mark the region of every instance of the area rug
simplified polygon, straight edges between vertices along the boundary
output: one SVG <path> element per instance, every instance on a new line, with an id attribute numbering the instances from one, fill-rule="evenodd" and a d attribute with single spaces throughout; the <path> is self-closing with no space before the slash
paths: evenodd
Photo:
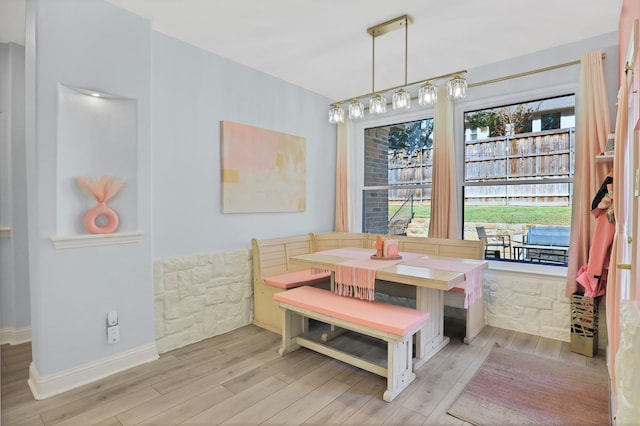
<path id="1" fill-rule="evenodd" d="M 503 425 L 595 425 L 602 426 L 610 424 L 609 395 L 609 381 L 606 369 L 595 369 L 570 365 L 563 362 L 513 351 L 496 346 L 491 351 L 486 360 L 448 411 L 449 414 L 472 424 L 484 426 Z"/>

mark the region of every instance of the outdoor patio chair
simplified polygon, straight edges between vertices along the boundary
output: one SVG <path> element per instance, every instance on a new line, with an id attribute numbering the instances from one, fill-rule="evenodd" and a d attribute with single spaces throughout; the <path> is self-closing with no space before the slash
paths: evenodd
<path id="1" fill-rule="evenodd" d="M 508 234 L 487 234 L 484 226 L 476 226 L 476 229 L 479 239 L 485 241 L 485 259 L 488 253 L 492 253 L 494 258 L 500 258 L 500 251 L 502 251 L 502 258 L 507 258 L 507 250 L 511 250 L 511 236 Z"/>

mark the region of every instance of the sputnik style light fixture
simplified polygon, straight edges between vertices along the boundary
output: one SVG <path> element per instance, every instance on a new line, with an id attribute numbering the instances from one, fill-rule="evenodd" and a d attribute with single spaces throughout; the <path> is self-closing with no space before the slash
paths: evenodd
<path id="1" fill-rule="evenodd" d="M 360 101 L 369 97 L 369 114 L 384 114 L 387 110 L 387 100 L 383 93 L 394 91 L 392 98 L 392 106 L 394 110 L 409 109 L 411 105 L 412 94 L 411 89 L 418 85 L 422 85 L 417 92 L 418 104 L 423 106 L 435 103 L 437 99 L 437 90 L 433 82 L 452 77 L 447 84 L 449 97 L 453 99 L 460 99 L 466 97 L 467 87 L 467 81 L 461 76 L 467 72 L 464 70 L 427 79 L 423 79 L 412 83 L 407 83 L 408 71 L 408 26 L 414 22 L 407 14 L 367 29 L 367 33 L 372 36 L 372 89 L 371 93 L 344 100 L 331 104 L 329 111 L 329 123 L 336 124 L 344 122 L 345 112 L 341 105 L 348 104 L 348 114 L 350 121 L 364 117 L 364 104 Z M 378 91 L 375 90 L 375 41 L 376 37 L 401 28 L 405 29 L 405 65 L 404 85 L 394 87 Z"/>

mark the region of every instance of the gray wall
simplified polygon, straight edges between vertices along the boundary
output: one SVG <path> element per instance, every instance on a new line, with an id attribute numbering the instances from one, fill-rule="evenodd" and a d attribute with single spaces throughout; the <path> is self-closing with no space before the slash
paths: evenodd
<path id="1" fill-rule="evenodd" d="M 99 0 L 76 1 L 72 0 L 35 0 L 27 2 L 26 74 L 27 78 L 27 128 L 29 236 L 31 287 L 33 362 L 42 377 L 154 342 L 152 290 L 151 219 L 151 90 L 151 27 L 148 21 Z M 137 122 L 137 165 L 128 178 L 138 191 L 136 229 L 142 233 L 141 242 L 131 244 L 65 249 L 54 249 L 50 236 L 61 235 L 56 214 L 58 204 L 70 196 L 58 183 L 59 169 L 58 145 L 68 141 L 58 141 L 57 134 L 58 83 L 74 87 L 91 89 L 135 99 L 138 107 Z M 118 344 L 108 345 L 106 337 L 106 313 L 111 310 L 119 312 L 120 340 Z M 105 170 L 95 170 L 96 175 Z"/>
<path id="2" fill-rule="evenodd" d="M 530 54 L 475 68 L 469 70 L 467 78 L 470 85 L 481 82 L 502 77 L 570 62 L 580 60 L 583 53 L 601 49 L 606 56 L 604 60 L 604 70 L 607 87 L 607 91 L 612 127 L 615 122 L 616 102 L 618 87 L 618 49 L 617 32 L 610 33 Z M 467 97 L 463 100 L 456 102 L 456 112 L 485 103 L 493 103 L 502 99 L 508 99 L 514 97 L 535 97 L 537 93 L 558 88 L 576 89 L 578 85 L 581 65 L 577 64 L 544 72 L 470 88 Z"/>
<path id="3" fill-rule="evenodd" d="M 2 127 L 0 136 L 2 145 L 0 189 L 0 227 L 9 228 L 12 237 L 0 239 L 0 329 L 12 328 L 17 329 L 28 327 L 30 322 L 29 280 L 27 246 L 26 195 L 26 177 L 24 104 L 25 48 L 14 43 L 0 44 L 0 118 Z"/>
<path id="4" fill-rule="evenodd" d="M 250 247 L 251 238 L 267 238 L 333 230 L 335 199 L 335 126 L 326 123 L 326 114 L 330 100 L 264 74 L 158 33 L 153 32 L 153 70 L 152 87 L 153 109 L 153 216 L 154 258 L 158 259 L 246 247 Z M 257 213 L 221 214 L 221 195 L 220 124 L 222 120 L 235 122 L 299 136 L 306 138 L 307 177 L 306 211 L 293 213 Z"/>

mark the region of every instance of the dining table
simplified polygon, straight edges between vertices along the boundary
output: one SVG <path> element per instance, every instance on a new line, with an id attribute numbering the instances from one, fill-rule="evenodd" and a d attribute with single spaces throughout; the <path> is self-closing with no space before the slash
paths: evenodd
<path id="1" fill-rule="evenodd" d="M 449 338 L 444 335 L 444 293 L 464 283 L 472 270 L 479 270 L 481 279 L 481 270 L 488 268 L 488 262 L 484 260 L 445 257 L 406 252 L 399 252 L 399 257 L 392 259 L 378 259 L 374 262 L 361 263 L 361 265 L 376 265 L 368 272 L 373 274 L 375 279 L 412 286 L 416 287 L 416 308 L 430 313 L 429 319 L 416 335 L 416 352 L 414 360 L 414 369 L 418 368 L 435 355 L 449 343 Z M 290 263 L 315 270 L 331 271 L 331 289 L 336 290 L 336 270 L 340 269 L 341 264 L 358 264 L 357 259 L 375 258 L 376 249 L 348 247 L 290 256 Z M 442 269 L 435 267 L 443 264 Z"/>

